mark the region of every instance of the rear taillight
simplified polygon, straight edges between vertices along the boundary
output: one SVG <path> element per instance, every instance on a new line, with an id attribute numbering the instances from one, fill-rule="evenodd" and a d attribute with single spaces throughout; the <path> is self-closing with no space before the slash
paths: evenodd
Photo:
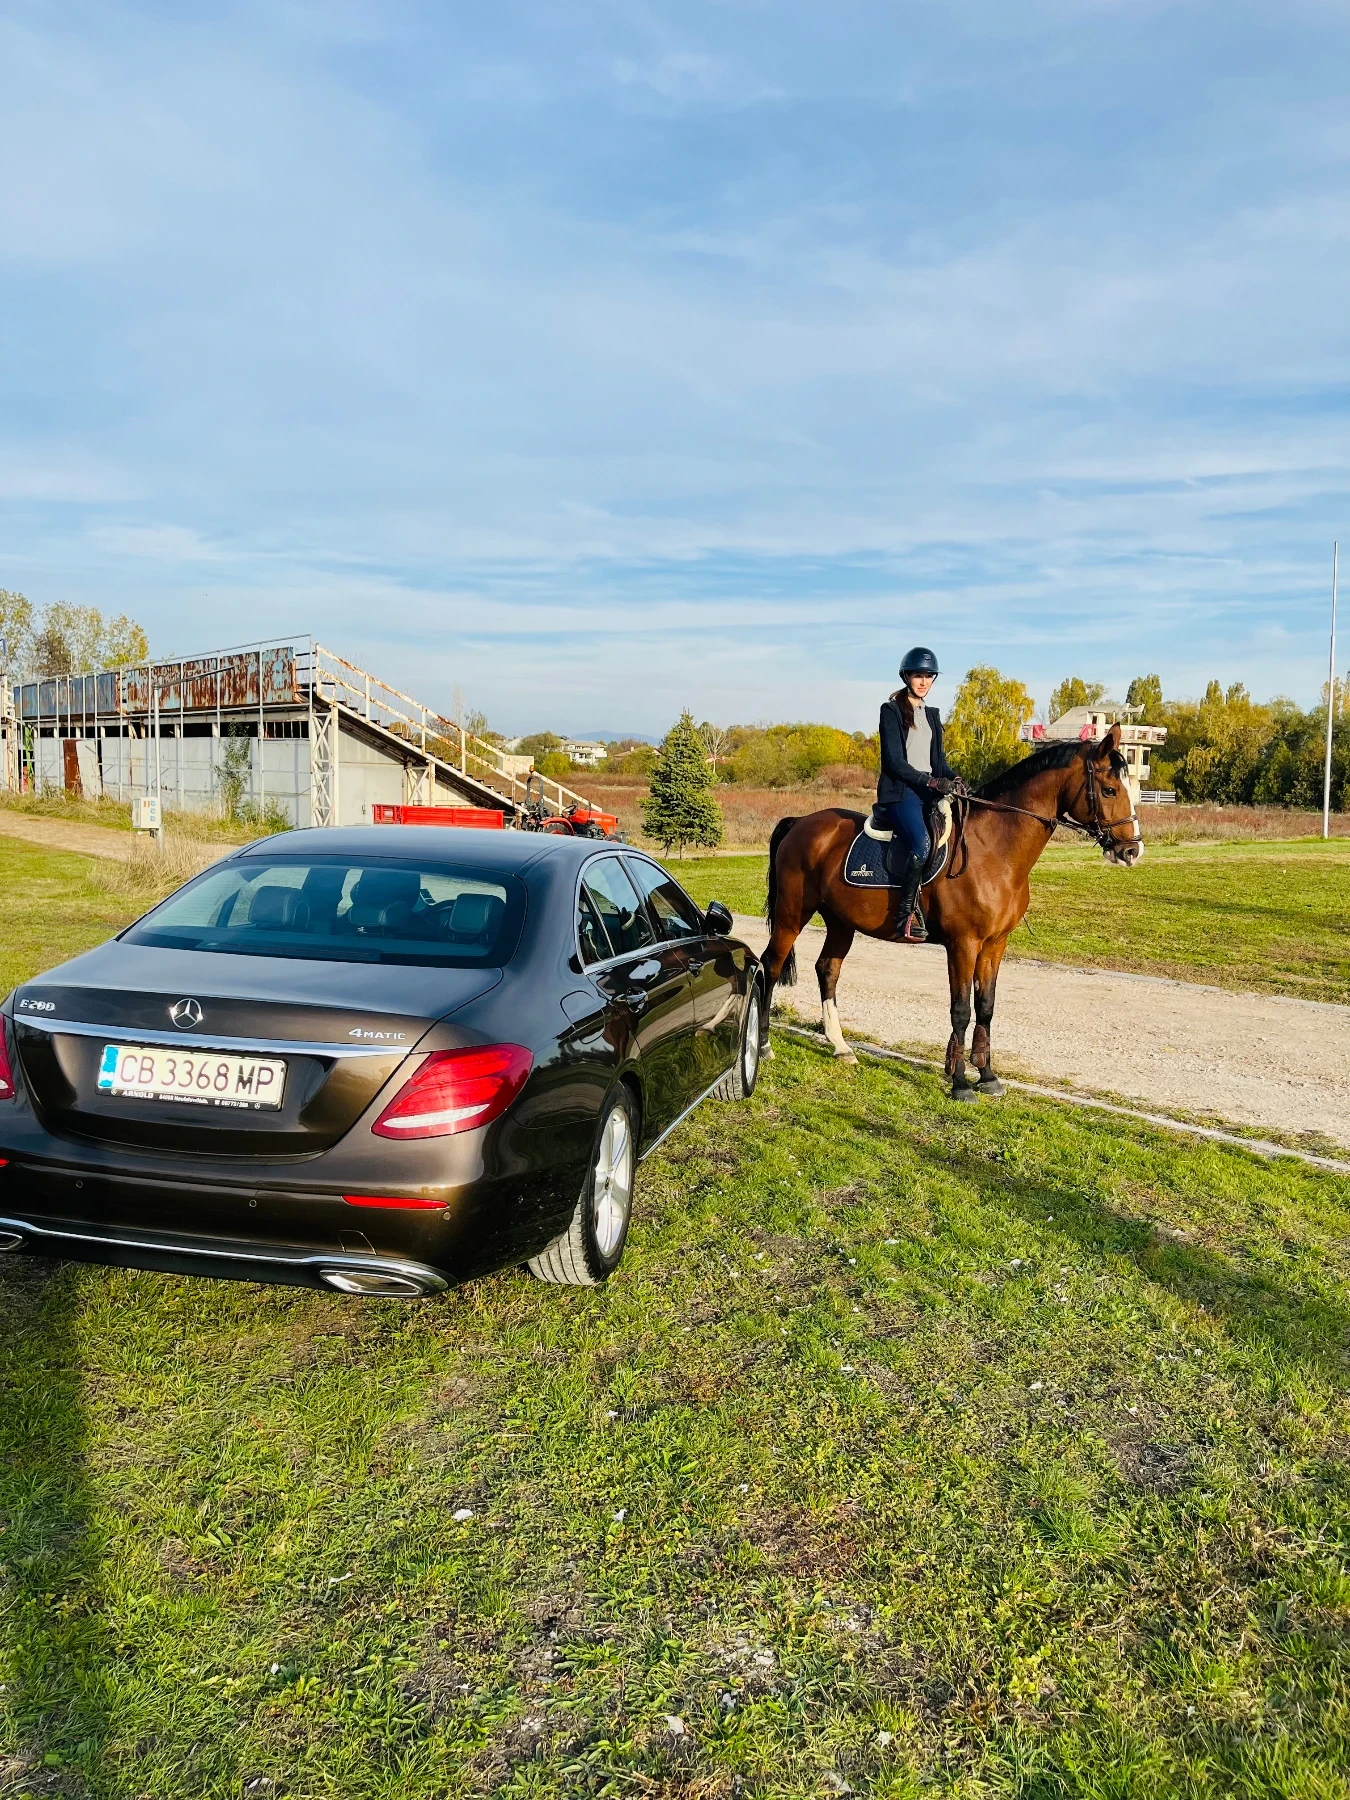
<path id="1" fill-rule="evenodd" d="M 15 1099 L 17 1090 L 12 1066 L 9 1055 L 7 1030 L 4 1020 L 0 1018 L 0 1101 Z"/>
<path id="2" fill-rule="evenodd" d="M 490 1047 L 432 1052 L 372 1125 L 374 1134 L 395 1140 L 450 1135 L 484 1126 L 505 1111 L 522 1088 L 532 1067 L 532 1052 L 518 1045 L 503 1044 Z"/>

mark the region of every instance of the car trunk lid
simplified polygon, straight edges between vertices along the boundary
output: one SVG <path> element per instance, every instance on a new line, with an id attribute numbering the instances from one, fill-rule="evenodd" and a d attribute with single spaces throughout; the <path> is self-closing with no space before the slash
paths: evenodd
<path id="1" fill-rule="evenodd" d="M 489 990 L 501 979 L 501 971 L 268 962 L 264 984 L 256 962 L 205 953 L 172 952 L 113 943 L 62 968 L 60 982 L 33 982 L 15 992 L 15 1045 L 27 1082 L 49 1127 L 57 1132 L 179 1153 L 197 1151 L 217 1156 L 303 1156 L 324 1150 L 350 1129 L 434 1023 Z M 280 1061 L 286 1067 L 280 1108 L 247 1110 L 188 1095 L 184 1101 L 100 1092 L 99 1073 L 107 1046 L 131 1044 L 192 1058 L 207 1052 Z"/>

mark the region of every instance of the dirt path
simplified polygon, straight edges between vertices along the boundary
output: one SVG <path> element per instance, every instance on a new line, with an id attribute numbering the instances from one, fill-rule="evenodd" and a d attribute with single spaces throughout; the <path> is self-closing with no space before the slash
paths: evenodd
<path id="1" fill-rule="evenodd" d="M 127 860 L 135 840 L 133 834 L 99 826 L 64 820 L 57 820 L 0 809 L 0 835 L 18 838 L 54 850 L 69 851 L 111 859 Z"/>
<path id="2" fill-rule="evenodd" d="M 1245 1125 L 1287 1133 L 1313 1132 L 1350 1146 L 1350 1007 L 1263 995 L 1235 993 L 1148 976 L 1085 970 L 1021 960 L 1004 963 L 994 1027 L 995 1066 Z M 943 1053 L 949 1032 L 945 952 L 931 947 L 904 948 L 858 937 L 844 967 L 837 994 L 843 1027 L 879 1042 Z M 820 928 L 807 928 L 798 943 L 799 985 L 783 996 L 804 1018 L 817 1023 L 820 1015 L 813 963 L 824 939 Z M 758 951 L 767 941 L 762 920 L 738 916 L 737 932 Z"/>

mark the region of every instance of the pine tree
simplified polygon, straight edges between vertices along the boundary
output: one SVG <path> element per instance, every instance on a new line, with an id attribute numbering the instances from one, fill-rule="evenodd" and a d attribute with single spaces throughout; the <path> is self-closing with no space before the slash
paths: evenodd
<path id="1" fill-rule="evenodd" d="M 668 851 L 677 844 L 682 857 L 686 845 L 711 848 L 722 842 L 724 831 L 721 809 L 712 791 L 716 780 L 704 743 L 687 708 L 666 736 L 654 760 L 649 782 L 650 794 L 641 801 L 646 831 Z"/>

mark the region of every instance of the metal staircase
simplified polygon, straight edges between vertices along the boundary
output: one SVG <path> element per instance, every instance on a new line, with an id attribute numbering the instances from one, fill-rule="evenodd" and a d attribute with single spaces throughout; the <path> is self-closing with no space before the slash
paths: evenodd
<path id="1" fill-rule="evenodd" d="M 409 804 L 436 804 L 438 787 L 474 805 L 502 809 L 513 822 L 525 811 L 526 783 L 499 748 L 316 643 L 296 650 L 296 686 L 308 691 L 311 714 L 310 732 L 313 821 L 316 825 L 335 823 L 339 817 L 339 732 L 361 735 L 404 756 Z M 537 777 L 543 784 L 545 802 L 561 812 L 589 802 L 578 792 L 550 777 Z"/>

